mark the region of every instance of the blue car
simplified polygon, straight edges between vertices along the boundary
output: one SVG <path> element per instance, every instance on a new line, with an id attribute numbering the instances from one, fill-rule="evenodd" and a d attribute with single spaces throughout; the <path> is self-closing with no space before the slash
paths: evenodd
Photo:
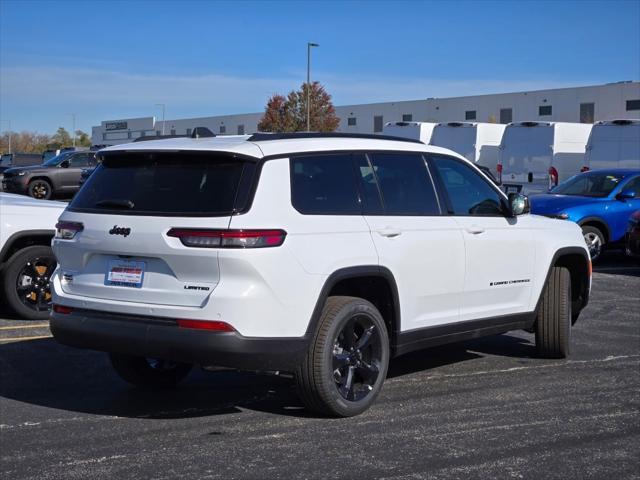
<path id="1" fill-rule="evenodd" d="M 547 194 L 535 195 L 530 198 L 531 213 L 575 222 L 580 224 L 593 261 L 601 254 L 604 246 L 623 241 L 629 218 L 634 211 L 640 209 L 640 169 L 605 169 L 590 171 L 573 176 L 554 188 Z"/>

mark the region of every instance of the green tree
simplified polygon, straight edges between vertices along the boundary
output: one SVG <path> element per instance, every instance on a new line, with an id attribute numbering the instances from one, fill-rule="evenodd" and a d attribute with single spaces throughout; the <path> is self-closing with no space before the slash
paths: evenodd
<path id="1" fill-rule="evenodd" d="M 76 146 L 85 147 L 90 147 L 92 143 L 91 139 L 87 133 L 82 131 L 83 130 L 76 130 Z"/>
<path id="2" fill-rule="evenodd" d="M 59 127 L 56 132 L 51 138 L 51 148 L 60 148 L 72 146 L 73 143 L 70 135 L 64 127 Z"/>
<path id="3" fill-rule="evenodd" d="M 309 89 L 310 111 L 310 131 L 327 132 L 333 132 L 338 127 L 340 120 L 336 115 L 330 96 L 319 82 L 314 82 L 310 85 L 304 83 L 299 90 L 290 92 L 286 97 L 276 94 L 269 99 L 265 108 L 265 113 L 258 125 L 259 130 L 265 132 L 288 132 L 307 131 L 307 89 Z"/>

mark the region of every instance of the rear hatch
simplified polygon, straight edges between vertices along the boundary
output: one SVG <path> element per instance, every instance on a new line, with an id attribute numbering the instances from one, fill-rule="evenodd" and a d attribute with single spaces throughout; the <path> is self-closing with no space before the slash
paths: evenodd
<path id="1" fill-rule="evenodd" d="M 526 185 L 530 184 L 541 185 L 546 192 L 548 185 L 548 172 L 552 163 L 554 134 L 552 125 L 540 124 L 532 122 L 526 122 L 526 124 L 509 125 L 505 131 L 501 153 L 502 173 L 502 180 L 505 185 L 512 184 Z"/>
<path id="2" fill-rule="evenodd" d="M 217 249 L 185 247 L 180 239 L 166 235 L 172 229 L 228 229 L 233 211 L 242 209 L 249 189 L 243 186 L 252 178 L 255 163 L 231 155 L 212 152 L 107 152 L 104 158 L 61 217 L 61 223 L 70 222 L 69 229 L 81 228 L 71 240 L 55 239 L 54 249 L 59 262 L 62 288 L 65 293 L 86 297 L 151 304 L 200 307 L 204 305 L 220 280 Z"/>

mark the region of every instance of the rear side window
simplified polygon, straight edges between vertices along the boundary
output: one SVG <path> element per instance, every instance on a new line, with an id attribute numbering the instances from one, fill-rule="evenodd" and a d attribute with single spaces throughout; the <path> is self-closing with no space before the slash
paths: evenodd
<path id="1" fill-rule="evenodd" d="M 292 183 L 292 204 L 297 211 L 304 214 L 331 214 L 338 215 L 361 214 L 361 209 L 355 184 L 352 159 L 350 154 L 336 154 L 334 155 L 318 155 L 294 157 L 291 159 Z"/>
<path id="2" fill-rule="evenodd" d="M 209 153 L 169 152 L 155 153 L 126 153 L 107 156 L 90 177 L 70 205 L 70 210 L 98 213 L 179 216 L 224 216 L 232 214 L 243 170 L 254 165 L 236 158 Z"/>
<path id="3" fill-rule="evenodd" d="M 435 166 L 450 202 L 450 213 L 462 216 L 504 216 L 501 202 L 502 197 L 483 177 L 467 165 L 460 161 L 444 157 L 433 157 Z"/>
<path id="4" fill-rule="evenodd" d="M 374 153 L 369 156 L 381 192 L 385 215 L 439 215 L 440 212 L 436 196 L 426 163 L 421 154 L 407 153 Z"/>

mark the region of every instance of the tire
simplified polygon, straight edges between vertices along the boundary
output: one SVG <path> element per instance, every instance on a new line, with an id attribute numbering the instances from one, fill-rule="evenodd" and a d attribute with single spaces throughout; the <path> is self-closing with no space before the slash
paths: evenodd
<path id="1" fill-rule="evenodd" d="M 51 198 L 53 193 L 53 190 L 50 182 L 44 179 L 37 179 L 31 181 L 28 186 L 28 195 L 33 198 L 44 200 L 47 200 Z"/>
<path id="2" fill-rule="evenodd" d="M 56 260 L 51 247 L 37 245 L 24 248 L 13 254 L 7 262 L 2 275 L 3 293 L 8 305 L 20 318 L 30 320 L 39 320 L 48 319 L 51 306 L 51 296 L 49 280 L 56 266 Z"/>
<path id="3" fill-rule="evenodd" d="M 572 323 L 571 296 L 571 277 L 568 269 L 563 267 L 553 267 L 542 297 L 536 321 L 535 336 L 536 347 L 539 355 L 545 358 L 566 358 L 570 352 L 571 327 Z"/>
<path id="4" fill-rule="evenodd" d="M 594 261 L 601 256 L 603 250 L 605 245 L 605 238 L 601 230 L 596 227 L 590 226 L 583 226 L 582 231 L 583 235 L 591 256 L 591 260 Z"/>
<path id="5" fill-rule="evenodd" d="M 152 389 L 157 388 L 169 388 L 174 386 L 186 378 L 192 368 L 191 364 L 178 363 L 160 359 L 151 359 L 128 355 L 110 354 L 111 363 L 116 372 L 122 379 L 131 384 L 139 387 Z"/>
<path id="6" fill-rule="evenodd" d="M 360 414 L 371 406 L 380 392 L 387 373 L 389 358 L 389 342 L 387 328 L 379 311 L 369 302 L 360 298 L 341 296 L 327 298 L 322 312 L 317 331 L 310 345 L 307 355 L 295 375 L 297 385 L 301 398 L 308 409 L 325 415 L 339 417 L 348 417 Z"/>

